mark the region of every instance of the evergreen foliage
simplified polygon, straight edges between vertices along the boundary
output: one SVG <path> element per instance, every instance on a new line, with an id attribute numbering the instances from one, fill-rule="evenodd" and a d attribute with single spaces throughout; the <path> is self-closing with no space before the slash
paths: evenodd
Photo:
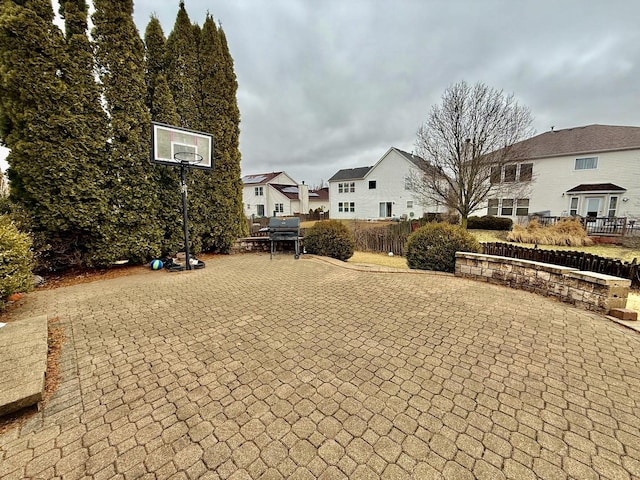
<path id="1" fill-rule="evenodd" d="M 504 231 L 510 231 L 514 223 L 510 218 L 493 216 L 488 215 L 480 217 L 476 216 L 470 216 L 468 219 L 467 228 L 470 229 L 497 230 Z"/>
<path id="2" fill-rule="evenodd" d="M 183 2 L 181 2 L 173 29 L 167 39 L 166 46 L 166 75 L 168 84 L 173 96 L 180 121 L 179 126 L 191 129 L 198 129 L 199 120 L 198 113 L 198 106 L 200 102 L 198 83 L 198 66 L 197 45 L 193 28 Z"/>
<path id="3" fill-rule="evenodd" d="M 242 185 L 240 171 L 239 131 L 240 115 L 237 103 L 237 79 L 234 71 L 233 60 L 229 52 L 225 34 L 221 28 L 217 28 L 212 17 L 208 14 L 202 29 L 200 44 L 200 81 L 202 86 L 201 129 L 212 133 L 215 141 L 214 157 L 215 171 L 209 174 L 209 196 L 211 204 L 211 212 L 208 219 L 208 229 L 203 239 L 205 249 L 227 252 L 236 238 L 247 234 L 247 226 L 244 216 L 242 201 Z"/>
<path id="4" fill-rule="evenodd" d="M 455 272 L 455 255 L 456 251 L 475 252 L 481 252 L 481 247 L 473 235 L 461 226 L 444 223 L 430 223 L 418 229 L 409 236 L 406 247 L 406 257 L 409 268 L 414 269 L 450 272 Z"/>
<path id="5" fill-rule="evenodd" d="M 345 261 L 354 255 L 355 245 L 353 234 L 345 224 L 336 220 L 319 221 L 306 231 L 304 238 L 304 246 L 307 252 L 330 257 Z"/>
<path id="6" fill-rule="evenodd" d="M 64 32 L 53 24 L 54 14 L 49 0 L 4 0 L 0 2 L 0 142 L 9 148 L 10 196 L 2 210 L 10 210 L 15 223 L 31 232 L 40 268 L 56 270 L 77 266 L 107 266 L 120 258 L 140 263 L 183 248 L 179 168 L 149 165 L 150 120 L 214 134 L 214 171 L 190 170 L 188 174 L 190 227 L 193 251 L 229 251 L 234 239 L 246 233 L 242 204 L 242 184 L 240 178 L 239 124 L 240 120 L 236 97 L 237 82 L 224 33 L 208 14 L 203 27 L 191 23 L 182 1 L 173 30 L 166 41 L 158 19 L 152 18 L 146 30 L 144 44 L 132 20 L 133 0 L 94 0 L 92 45 L 87 34 L 88 0 L 61 0 L 59 13 L 65 21 Z"/>
<path id="7" fill-rule="evenodd" d="M 179 9 L 173 29 L 166 41 L 166 76 L 168 85 L 175 102 L 179 120 L 174 125 L 194 130 L 201 130 L 199 111 L 199 106 L 201 102 L 201 91 L 199 86 L 198 69 L 197 40 L 195 35 L 197 31 L 191 23 L 183 2 L 180 2 Z M 207 217 L 209 213 L 206 180 L 206 172 L 196 169 L 192 169 L 187 172 L 188 194 L 188 210 L 191 251 L 196 254 L 203 250 L 202 236 L 206 228 Z"/>
<path id="8" fill-rule="evenodd" d="M 0 310 L 2 309 L 8 296 L 14 293 L 29 291 L 32 287 L 33 283 L 32 269 L 33 265 L 33 257 L 30 249 L 31 245 L 31 240 L 27 234 L 21 233 L 6 215 L 0 215 L 0 250 L 2 253 L 2 260 L 0 263 Z"/>
<path id="9" fill-rule="evenodd" d="M 11 151 L 9 157 L 12 201 L 21 223 L 32 231 L 41 268 L 54 269 L 82 264 L 89 260 L 92 245 L 101 234 L 99 228 L 106 205 L 104 191 L 101 186 L 101 163 L 104 159 L 104 115 L 101 110 L 92 71 L 92 52 L 86 33 L 87 6 L 84 1 L 68 0 L 61 3 L 61 13 L 65 20 L 66 37 L 52 24 L 53 14 L 49 1 L 28 1 L 22 6 L 12 2 L 3 2 L 0 48 L 2 55 L 2 138 Z"/>
<path id="10" fill-rule="evenodd" d="M 145 81 L 144 46 L 132 18 L 133 0 L 123 0 L 116 2 L 105 0 L 94 0 L 96 11 L 93 15 L 96 58 L 103 87 L 103 93 L 110 119 L 109 167 L 106 172 L 106 184 L 111 197 L 110 211 L 112 222 L 98 253 L 106 263 L 121 257 L 139 263 L 161 255 L 162 230 L 158 222 L 159 205 L 156 170 L 149 168 L 150 114 L 146 104 L 147 88 Z"/>

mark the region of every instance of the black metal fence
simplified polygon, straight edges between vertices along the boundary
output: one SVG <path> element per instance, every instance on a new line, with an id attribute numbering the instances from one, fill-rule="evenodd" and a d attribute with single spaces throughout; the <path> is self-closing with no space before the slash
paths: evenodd
<path id="1" fill-rule="evenodd" d="M 634 288 L 640 288 L 640 266 L 635 258 L 632 262 L 624 262 L 620 260 L 603 257 L 583 252 L 526 248 L 506 243 L 483 243 L 483 254 L 496 255 L 519 259 L 535 261 L 575 268 L 585 271 L 590 271 L 630 279 Z"/>
<path id="2" fill-rule="evenodd" d="M 630 221 L 625 217 L 579 217 L 582 224 L 589 235 L 609 235 L 622 236 L 626 234 L 628 227 L 633 228 L 635 222 Z M 531 216 L 530 219 L 537 219 L 541 225 L 554 225 L 562 219 L 571 217 L 543 216 Z"/>

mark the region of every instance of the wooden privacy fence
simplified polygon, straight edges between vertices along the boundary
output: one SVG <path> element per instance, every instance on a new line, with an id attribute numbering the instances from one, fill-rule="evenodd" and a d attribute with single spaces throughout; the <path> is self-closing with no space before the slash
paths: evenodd
<path id="1" fill-rule="evenodd" d="M 505 243 L 483 243 L 483 253 L 487 254 L 540 262 L 576 268 L 580 270 L 606 274 L 631 280 L 633 289 L 640 287 L 640 266 L 635 258 L 632 262 L 624 262 L 620 260 L 603 257 L 583 252 L 526 248 Z"/>
<path id="2" fill-rule="evenodd" d="M 355 249 L 359 251 L 378 252 L 386 253 L 393 252 L 394 255 L 404 255 L 406 242 L 411 231 L 419 226 L 416 222 L 414 227 L 408 222 L 399 222 L 381 227 L 367 228 L 354 228 L 353 231 L 355 245 Z"/>

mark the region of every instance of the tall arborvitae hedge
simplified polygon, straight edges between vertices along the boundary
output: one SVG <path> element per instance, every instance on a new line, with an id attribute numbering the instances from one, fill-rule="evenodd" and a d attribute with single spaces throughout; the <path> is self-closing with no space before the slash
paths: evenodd
<path id="1" fill-rule="evenodd" d="M 68 154 L 64 165 L 66 192 L 60 194 L 56 203 L 58 209 L 66 212 L 76 230 L 68 232 L 62 231 L 61 240 L 66 242 L 72 237 L 82 253 L 81 264 L 91 265 L 101 263 L 101 254 L 96 251 L 103 242 L 103 226 L 109 223 L 109 193 L 106 188 L 104 173 L 107 163 L 107 118 L 100 102 L 100 91 L 95 79 L 93 49 L 88 37 L 88 3 L 84 0 L 62 0 L 60 4 L 60 13 L 65 23 L 65 40 L 64 59 L 61 70 L 63 80 L 67 86 L 65 97 L 65 103 L 70 113 L 61 121 L 64 134 L 62 140 L 64 149 Z"/>
<path id="2" fill-rule="evenodd" d="M 132 20 L 133 0 L 94 0 L 92 46 L 87 37 L 87 0 L 60 0 L 60 13 L 66 22 L 64 35 L 53 23 L 54 14 L 49 0 L 1 0 L 0 5 L 0 142 L 9 147 L 9 174 L 14 217 L 32 233 L 40 267 L 58 269 L 73 266 L 103 266 L 124 258 L 138 263 L 183 248 L 179 178 L 179 168 L 149 165 L 150 119 L 214 134 L 214 172 L 188 171 L 190 224 L 193 250 L 228 251 L 236 237 L 245 233 L 240 175 L 239 118 L 236 95 L 237 83 L 224 33 L 208 15 L 202 28 L 191 22 L 181 1 L 174 28 L 166 42 L 158 20 L 152 18 L 143 42 Z M 95 65 L 98 69 L 99 83 L 95 82 Z"/>
<path id="3" fill-rule="evenodd" d="M 213 134 L 215 142 L 214 156 L 215 170 L 208 175 L 206 192 L 210 209 L 207 230 L 203 239 L 204 248 L 208 250 L 228 251 L 236 238 L 246 233 L 242 201 L 242 185 L 240 173 L 239 132 L 240 115 L 237 103 L 237 82 L 225 35 L 222 29 L 217 28 L 211 15 L 207 15 L 201 34 L 199 53 L 200 78 L 202 93 L 202 103 L 200 109 L 200 128 Z"/>
<path id="4" fill-rule="evenodd" d="M 2 139 L 11 150 L 8 160 L 10 166 L 11 198 L 22 226 L 31 230 L 40 268 L 57 269 L 91 263 L 93 247 L 101 236 L 100 226 L 104 219 L 106 196 L 101 184 L 105 142 L 104 131 L 105 124 L 93 75 L 92 51 L 86 36 L 87 5 L 82 1 L 63 1 L 60 6 L 65 22 L 66 36 L 53 24 L 54 13 L 49 1 L 1 2 L 0 52 L 2 56 L 1 71 Z"/>
<path id="5" fill-rule="evenodd" d="M 106 172 L 106 180 L 111 199 L 110 211 L 112 223 L 100 250 L 105 260 L 119 257 L 137 262 L 160 256 L 163 233 L 158 222 L 159 199 L 155 171 L 149 167 L 150 129 L 150 114 L 146 104 L 147 88 L 145 81 L 144 46 L 132 18 L 133 0 L 94 0 L 95 10 L 93 15 L 96 58 L 103 87 L 104 100 L 110 117 L 109 142 L 109 167 Z"/>
<path id="6" fill-rule="evenodd" d="M 172 93 L 180 120 L 179 126 L 186 128 L 196 129 L 198 120 L 199 88 L 197 45 L 193 28 L 183 2 L 181 1 L 175 23 L 172 31 L 167 38 L 166 47 L 166 70 L 165 74 Z"/>

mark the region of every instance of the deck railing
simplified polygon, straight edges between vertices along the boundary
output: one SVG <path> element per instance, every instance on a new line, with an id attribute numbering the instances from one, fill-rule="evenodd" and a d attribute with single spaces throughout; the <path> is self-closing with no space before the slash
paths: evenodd
<path id="1" fill-rule="evenodd" d="M 624 236 L 627 231 L 628 222 L 626 217 L 579 217 L 589 236 L 590 235 L 607 235 Z M 544 216 L 530 216 L 530 219 L 537 219 L 541 225 L 554 225 L 562 219 L 572 217 Z"/>

